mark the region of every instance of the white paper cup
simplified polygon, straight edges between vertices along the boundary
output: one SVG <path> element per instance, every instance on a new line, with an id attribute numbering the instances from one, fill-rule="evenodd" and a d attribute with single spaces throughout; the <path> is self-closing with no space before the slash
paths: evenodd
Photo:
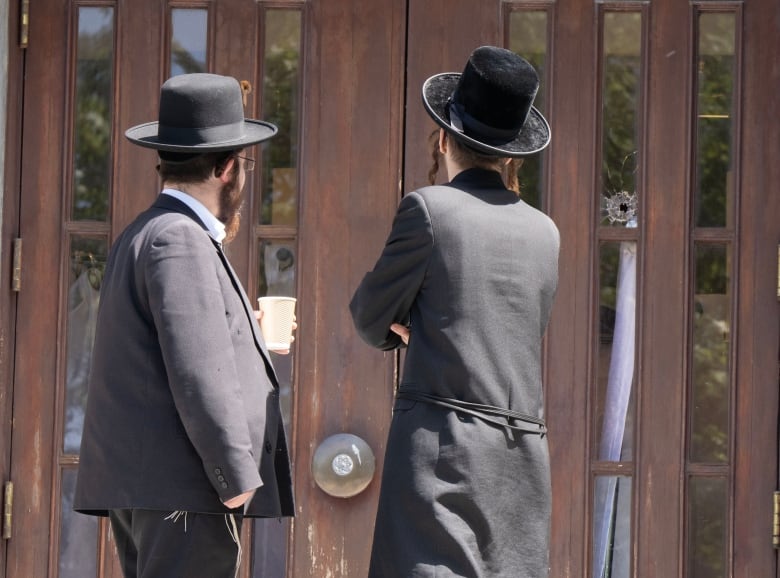
<path id="1" fill-rule="evenodd" d="M 296 298 L 281 296 L 267 296 L 258 298 L 259 309 L 263 312 L 260 322 L 263 337 L 269 350 L 286 350 L 290 348 L 292 337 Z"/>

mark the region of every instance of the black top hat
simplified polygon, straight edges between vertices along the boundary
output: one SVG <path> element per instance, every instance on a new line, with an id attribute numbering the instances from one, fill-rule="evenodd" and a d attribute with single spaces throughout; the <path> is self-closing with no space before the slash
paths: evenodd
<path id="1" fill-rule="evenodd" d="M 519 157 L 539 152 L 550 143 L 550 127 L 543 115 L 532 105 L 539 86 L 538 75 L 532 66 L 524 59 L 507 49 L 490 46 L 483 46 L 475 50 L 470 56 L 463 73 L 445 73 L 434 75 L 426 80 L 422 90 L 423 104 L 435 122 L 460 142 L 484 154 L 503 157 Z"/>
<path id="2" fill-rule="evenodd" d="M 159 107 L 159 122 L 151 122 L 132 127 L 125 132 L 125 136 L 132 142 L 138 145 L 163 151 L 190 153 L 205 153 L 239 149 L 269 139 L 277 133 L 277 127 L 267 122 L 244 118 L 242 94 L 238 81 L 231 77 L 202 73 L 194 73 L 175 76 L 167 80 L 161 87 Z"/>

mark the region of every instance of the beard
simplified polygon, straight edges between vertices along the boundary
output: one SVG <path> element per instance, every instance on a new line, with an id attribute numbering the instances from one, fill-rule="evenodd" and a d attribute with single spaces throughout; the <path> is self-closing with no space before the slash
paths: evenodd
<path id="1" fill-rule="evenodd" d="M 240 212 L 243 205 L 243 196 L 242 192 L 238 187 L 238 171 L 234 171 L 229 182 L 222 185 L 219 198 L 219 213 L 217 217 L 225 226 L 225 230 L 226 236 L 223 243 L 228 243 L 234 239 L 237 234 L 240 227 Z"/>

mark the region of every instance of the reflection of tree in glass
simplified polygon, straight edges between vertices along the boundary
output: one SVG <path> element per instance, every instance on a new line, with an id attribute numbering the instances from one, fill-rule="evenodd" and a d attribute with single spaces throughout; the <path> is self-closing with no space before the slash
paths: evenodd
<path id="1" fill-rule="evenodd" d="M 196 73 L 200 73 L 207 72 L 205 61 L 196 57 L 196 56 L 181 45 L 179 41 L 173 38 L 171 50 L 171 67 L 172 75 Z"/>
<path id="2" fill-rule="evenodd" d="M 299 15 L 293 11 L 283 15 L 280 11 L 273 23 L 279 23 L 281 27 L 274 35 L 283 40 L 267 47 L 264 63 L 263 118 L 275 124 L 280 132 L 263 147 L 263 172 L 262 199 L 260 221 L 265 224 L 280 222 L 287 224 L 296 222 L 297 214 L 297 176 L 295 171 L 274 171 L 274 169 L 288 169 L 297 167 L 297 130 L 299 67 Z M 275 185 L 283 185 L 277 191 Z"/>
<path id="3" fill-rule="evenodd" d="M 690 459 L 695 462 L 729 464 L 729 440 L 730 372 L 729 368 L 730 330 L 728 263 L 724 246 L 714 246 L 697 251 L 696 266 L 696 291 L 693 320 L 692 383 L 691 408 L 692 417 Z M 699 479 L 691 491 L 695 518 L 691 521 L 692 561 L 695 571 L 691 576 L 726 576 L 723 572 L 727 500 L 718 480 L 711 481 Z"/>
<path id="4" fill-rule="evenodd" d="M 726 577 L 725 569 L 726 535 L 726 507 L 728 502 L 725 478 L 692 478 L 689 488 L 691 517 L 689 559 L 689 572 L 685 575 L 694 578 Z"/>
<path id="5" fill-rule="evenodd" d="M 729 56 L 699 56 L 699 93 L 698 146 L 696 211 L 695 222 L 697 226 L 706 227 L 726 226 L 727 222 L 727 190 L 731 156 L 731 114 L 733 57 Z"/>
<path id="6" fill-rule="evenodd" d="M 76 74 L 76 103 L 74 137 L 73 220 L 103 220 L 107 219 L 111 145 L 111 93 L 113 70 L 113 31 L 110 25 L 99 29 L 93 34 L 80 33 L 78 42 L 79 52 Z"/>
<path id="7" fill-rule="evenodd" d="M 727 264 L 724 247 L 718 246 L 697 251 L 696 268 L 696 300 L 694 304 L 693 327 L 693 360 L 692 375 L 694 392 L 692 409 L 693 419 L 691 456 L 694 461 L 709 463 L 728 463 L 728 451 L 729 367 L 729 300 Z"/>
<path id="8" fill-rule="evenodd" d="M 636 193 L 637 150 L 636 131 L 638 92 L 638 86 L 640 75 L 640 57 L 632 54 L 607 55 L 605 65 L 605 77 L 602 114 L 604 130 L 603 138 L 602 179 L 602 186 L 606 195 L 624 191 L 631 193 Z M 608 221 L 605 213 L 603 224 Z"/>

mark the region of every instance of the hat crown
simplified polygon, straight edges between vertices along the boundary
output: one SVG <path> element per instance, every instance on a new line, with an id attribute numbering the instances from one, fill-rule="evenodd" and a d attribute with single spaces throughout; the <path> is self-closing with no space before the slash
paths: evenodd
<path id="1" fill-rule="evenodd" d="M 539 87 L 539 78 L 533 67 L 525 60 L 511 51 L 498 47 L 487 46 L 476 49 L 470 56 L 450 102 L 450 121 L 454 124 L 461 123 L 464 134 L 483 141 L 499 143 L 512 140 L 523 127 Z"/>
<path id="2" fill-rule="evenodd" d="M 161 139 L 171 143 L 214 142 L 240 138 L 243 134 L 243 104 L 240 86 L 235 78 L 205 73 L 196 73 L 172 77 L 163 84 L 160 94 L 159 123 L 159 134 Z"/>
<path id="3" fill-rule="evenodd" d="M 158 121 L 135 126 L 127 130 L 125 134 L 130 141 L 138 145 L 169 152 L 201 153 L 240 149 L 269 139 L 276 134 L 278 128 L 271 123 L 258 120 L 246 119 L 244 115 L 243 93 L 237 80 L 231 77 L 207 73 L 192 73 L 171 77 L 163 83 L 160 92 Z"/>
<path id="4" fill-rule="evenodd" d="M 205 73 L 195 73 L 187 75 L 181 75 L 170 78 L 163 85 L 160 92 L 159 123 L 163 125 L 180 128 L 202 128 L 241 122 L 244 120 L 242 98 L 240 86 L 234 78 Z"/>

